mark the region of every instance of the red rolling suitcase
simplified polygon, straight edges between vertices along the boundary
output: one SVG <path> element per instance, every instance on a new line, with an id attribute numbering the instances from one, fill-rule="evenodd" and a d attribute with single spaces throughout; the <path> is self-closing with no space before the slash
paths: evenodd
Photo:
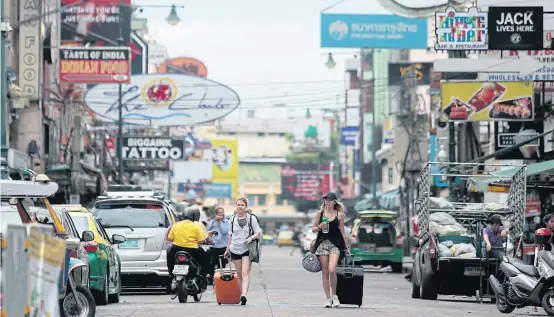
<path id="1" fill-rule="evenodd" d="M 231 265 L 232 261 L 229 261 L 229 269 L 225 270 L 222 261 L 223 256 L 219 257 L 220 264 L 220 268 L 214 275 L 214 289 L 216 301 L 219 305 L 224 304 L 240 304 L 240 291 L 237 274 L 231 269 Z"/>
<path id="2" fill-rule="evenodd" d="M 354 256 L 346 256 L 342 265 L 337 266 L 336 270 L 337 278 L 337 295 L 342 306 L 344 304 L 349 305 L 357 305 L 361 307 L 363 299 L 364 271 L 363 267 L 354 265 Z M 347 264 L 348 261 L 352 264 Z"/>

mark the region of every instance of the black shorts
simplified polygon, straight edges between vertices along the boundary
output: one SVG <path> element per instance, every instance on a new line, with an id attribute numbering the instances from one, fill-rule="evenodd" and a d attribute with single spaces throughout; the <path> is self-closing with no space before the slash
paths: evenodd
<path id="1" fill-rule="evenodd" d="M 249 255 L 249 251 L 247 251 L 241 254 L 236 254 L 232 252 L 230 254 L 230 258 L 233 260 L 239 260 L 243 258 L 244 257 L 248 257 Z"/>

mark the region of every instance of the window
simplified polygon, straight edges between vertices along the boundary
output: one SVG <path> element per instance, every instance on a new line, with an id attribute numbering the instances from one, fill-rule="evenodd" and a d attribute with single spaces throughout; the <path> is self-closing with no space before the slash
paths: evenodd
<path id="1" fill-rule="evenodd" d="M 247 118 L 251 119 L 255 117 L 255 110 L 247 110 Z"/>
<path id="2" fill-rule="evenodd" d="M 248 201 L 248 205 L 250 206 L 254 206 L 256 202 L 255 200 L 256 196 L 256 195 L 249 194 L 247 195 L 246 196 L 246 197 Z"/>
<path id="3" fill-rule="evenodd" d="M 87 231 L 90 230 L 89 227 L 88 218 L 85 216 L 72 216 L 72 219 L 75 226 L 76 227 L 79 234 L 80 235 L 82 235 L 83 231 Z"/>
<path id="4" fill-rule="evenodd" d="M 284 198 L 283 200 L 282 195 L 278 194 L 280 195 L 276 195 L 276 205 L 284 205 Z"/>
<path id="5" fill-rule="evenodd" d="M 257 200 L 258 204 L 258 205 L 263 206 L 267 205 L 266 204 L 266 195 L 257 195 L 258 201 Z"/>
<path id="6" fill-rule="evenodd" d="M 93 213 L 104 228 L 117 227 L 146 228 L 167 228 L 170 224 L 163 206 L 158 205 L 136 204 L 111 204 L 109 205 L 99 205 L 94 207 Z"/>
<path id="7" fill-rule="evenodd" d="M 99 233 L 103 239 L 109 242 L 111 241 L 101 225 L 96 219 L 95 222 L 96 228 Z"/>
<path id="8" fill-rule="evenodd" d="M 393 184 L 393 168 L 388 168 L 388 184 Z"/>

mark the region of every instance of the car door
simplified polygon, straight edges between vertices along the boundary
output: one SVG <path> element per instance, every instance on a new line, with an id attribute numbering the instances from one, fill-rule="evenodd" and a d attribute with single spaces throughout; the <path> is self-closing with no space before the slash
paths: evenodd
<path id="1" fill-rule="evenodd" d="M 119 279 L 119 261 L 116 260 L 117 254 L 114 248 L 110 238 L 100 223 L 94 218 L 94 222 L 96 226 L 96 229 L 104 240 L 105 242 L 105 246 L 108 257 L 109 275 L 109 288 L 115 287 L 118 285 L 117 283 Z"/>

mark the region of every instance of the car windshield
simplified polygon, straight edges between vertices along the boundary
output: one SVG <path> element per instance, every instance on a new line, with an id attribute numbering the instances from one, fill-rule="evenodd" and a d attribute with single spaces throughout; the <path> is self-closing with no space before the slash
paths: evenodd
<path id="1" fill-rule="evenodd" d="M 85 215 L 74 215 L 70 214 L 70 216 L 80 236 L 81 236 L 83 231 L 90 231 L 88 219 Z"/>
<path id="2" fill-rule="evenodd" d="M 96 217 L 105 228 L 116 227 L 147 228 L 166 228 L 170 225 L 162 205 L 136 204 L 119 204 L 103 204 L 94 207 L 93 212 Z"/>

